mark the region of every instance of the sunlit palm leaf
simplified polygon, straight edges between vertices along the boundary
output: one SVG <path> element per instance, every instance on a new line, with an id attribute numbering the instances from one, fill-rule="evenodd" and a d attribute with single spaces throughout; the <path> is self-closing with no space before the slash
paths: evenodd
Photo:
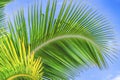
<path id="1" fill-rule="evenodd" d="M 43 75 L 42 70 L 43 69 L 42 66 L 41 59 L 42 58 L 34 59 L 34 52 L 31 56 L 30 51 L 30 46 L 28 46 L 28 49 L 25 49 L 25 47 L 24 42 L 21 42 L 20 39 L 18 44 L 20 45 L 18 45 L 16 50 L 15 46 L 16 47 L 13 43 L 11 39 L 9 37 L 5 38 L 7 37 L 3 37 L 0 44 L 1 44 L 0 47 L 0 80 L 16 80 L 20 79 L 25 80 L 23 79 L 28 80 L 40 80 L 42 77 L 42 73 Z"/>
<path id="2" fill-rule="evenodd" d="M 44 65 L 44 72 L 45 72 L 44 76 L 54 80 L 59 79 L 67 79 L 74 76 L 76 71 L 80 68 L 88 67 L 92 65 L 96 65 L 100 68 L 106 67 L 107 65 L 105 58 L 111 50 L 107 44 L 109 40 L 113 39 L 112 30 L 107 21 L 104 17 L 89 7 L 84 4 L 71 1 L 69 3 L 69 0 L 64 0 L 58 16 L 55 16 L 56 12 L 57 4 L 57 0 L 51 0 L 53 1 L 48 0 L 48 2 L 46 7 L 45 14 L 42 9 L 42 5 L 36 4 L 28 9 L 28 19 L 26 19 L 23 11 L 20 11 L 16 17 L 14 19 L 14 23 L 10 22 L 8 24 L 12 40 L 14 41 L 14 44 L 19 45 L 15 43 L 19 42 L 18 41 L 17 37 L 21 37 L 19 38 L 24 40 L 26 46 L 26 48 L 29 43 L 31 46 L 31 55 L 33 51 L 35 54 L 36 58 L 40 56 L 42 57 Z M 50 2 L 51 3 L 53 4 L 51 6 Z"/>

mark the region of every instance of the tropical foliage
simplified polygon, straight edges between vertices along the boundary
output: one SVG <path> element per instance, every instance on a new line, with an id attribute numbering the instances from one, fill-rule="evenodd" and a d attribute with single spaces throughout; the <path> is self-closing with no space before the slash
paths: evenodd
<path id="1" fill-rule="evenodd" d="M 22 79 L 22 80 L 26 78 L 24 77 L 28 77 L 25 79 L 30 80 L 30 79 L 34 80 L 38 80 L 42 78 L 42 73 L 43 75 L 42 70 L 43 68 L 42 67 L 41 58 L 35 59 L 34 58 L 34 54 L 33 52 L 31 56 L 30 51 L 30 46 L 28 46 L 28 51 L 26 51 L 25 47 L 24 42 L 21 42 L 20 39 L 18 44 L 20 44 L 16 47 L 18 48 L 16 50 L 15 47 L 13 43 L 9 37 L 2 37 L 5 39 L 2 39 L 0 47 L 1 50 L 0 51 L 1 52 L 0 57 L 0 80 L 18 80 Z"/>
<path id="2" fill-rule="evenodd" d="M 48 0 L 45 11 L 44 13 L 42 2 L 29 7 L 27 16 L 25 16 L 24 11 L 24 10 L 19 11 L 17 15 L 14 18 L 14 20 L 8 22 L 8 33 L 9 37 L 3 41 L 3 39 L 1 45 L 5 47 L 1 47 L 1 59 L 5 57 L 9 59 L 5 61 L 4 62 L 4 58 L 1 62 L 1 63 L 8 62 L 10 63 L 2 65 L 2 71 L 6 69 L 10 64 L 11 68 L 7 70 L 14 71 L 9 74 L 13 75 L 17 74 L 13 72 L 16 72 L 21 73 L 21 71 L 26 74 L 29 75 L 35 75 L 31 73 L 29 74 L 29 72 L 34 71 L 28 67 L 34 64 L 35 64 L 40 67 L 35 67 L 35 72 L 39 72 L 34 74 L 39 74 L 41 78 L 42 73 L 41 60 L 38 58 L 42 56 L 43 66 L 44 67 L 43 72 L 44 72 L 43 77 L 44 79 L 61 80 L 67 80 L 74 77 L 79 67 L 82 71 L 83 68 L 87 68 L 93 65 L 97 66 L 101 69 L 108 66 L 105 58 L 109 58 L 107 57 L 111 55 L 109 53 L 111 50 L 108 45 L 107 46 L 108 41 L 113 39 L 113 35 L 112 29 L 106 19 L 101 15 L 85 4 L 81 3 L 75 2 L 72 0 L 64 0 L 60 9 L 59 13 L 57 13 L 58 11 L 57 0 Z M 29 63 L 29 58 L 27 57 L 30 57 L 30 60 L 34 63 Z M 17 68 L 21 63 L 21 67 L 19 69 Z M 37 60 L 33 59 L 34 55 Z M 38 80 L 37 76 L 33 76 Z M 20 39 L 21 41 L 22 39 L 23 43 L 21 43 Z M 5 71 L 4 73 L 6 75 L 7 75 Z M 11 62 L 9 62 L 10 58 Z M 15 57 L 11 56 L 14 55 Z M 32 56 L 32 61 L 31 59 Z"/>
<path id="3" fill-rule="evenodd" d="M 3 21 L 4 23 L 3 19 L 4 21 L 4 6 L 9 2 L 13 0 L 0 0 L 0 27 L 3 27 Z"/>

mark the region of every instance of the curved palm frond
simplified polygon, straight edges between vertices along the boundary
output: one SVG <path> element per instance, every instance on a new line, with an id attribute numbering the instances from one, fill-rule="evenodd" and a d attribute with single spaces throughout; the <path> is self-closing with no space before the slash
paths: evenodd
<path id="1" fill-rule="evenodd" d="M 28 46 L 27 52 L 25 48 L 24 42 L 21 42 L 20 39 L 18 44 L 20 45 L 17 46 L 17 50 L 14 48 L 16 47 L 13 43 L 11 39 L 8 37 L 3 37 L 0 44 L 0 80 L 16 80 L 20 79 L 25 80 L 40 80 L 42 77 L 43 72 L 42 71 L 43 67 L 42 66 L 41 58 L 35 59 L 34 58 L 34 54 L 31 55 L 30 52 L 30 46 Z"/>
<path id="2" fill-rule="evenodd" d="M 31 55 L 33 51 L 35 54 L 36 58 L 40 56 L 41 56 L 43 60 L 44 72 L 44 76 L 54 80 L 55 79 L 67 79 L 74 76 L 79 67 L 81 68 L 88 67 L 92 65 L 98 66 L 100 68 L 106 67 L 107 63 L 105 57 L 106 56 L 110 55 L 109 53 L 111 50 L 108 45 L 107 46 L 108 41 L 113 39 L 113 34 L 112 29 L 106 19 L 101 15 L 85 4 L 75 2 L 72 0 L 69 3 L 69 0 L 64 0 L 58 15 L 56 17 L 57 7 L 57 0 L 51 0 L 53 1 L 48 0 L 48 2 L 46 7 L 45 14 L 42 8 L 42 2 L 41 5 L 34 4 L 36 5 L 29 7 L 28 12 L 28 19 L 25 18 L 24 11 L 22 11 L 18 12 L 18 14 L 14 19 L 14 23 L 10 22 L 8 24 L 12 40 L 16 45 L 18 41 L 18 39 L 16 38 L 20 37 L 20 39 L 24 39 L 24 41 L 26 46 L 26 48 L 29 43 L 31 46 Z M 53 4 L 51 6 L 50 2 L 51 3 Z"/>

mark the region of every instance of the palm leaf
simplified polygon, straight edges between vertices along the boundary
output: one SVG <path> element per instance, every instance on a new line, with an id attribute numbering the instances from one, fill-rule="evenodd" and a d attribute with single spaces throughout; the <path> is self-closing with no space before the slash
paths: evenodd
<path id="1" fill-rule="evenodd" d="M 13 0 L 0 0 L 0 6 L 3 7 L 4 6 L 11 1 Z"/>
<path id="2" fill-rule="evenodd" d="M 7 4 L 11 1 L 13 0 L 0 0 L 0 28 L 3 27 L 4 23 L 4 16 L 5 18 L 4 9 L 5 5 Z"/>
<path id="3" fill-rule="evenodd" d="M 28 46 L 28 49 L 25 49 L 25 47 L 24 42 L 21 42 L 20 39 L 18 44 L 20 44 L 16 47 L 19 49 L 16 50 L 14 45 L 12 41 L 9 37 L 3 37 L 0 44 L 1 44 L 0 47 L 0 80 L 16 80 L 20 79 L 25 80 L 23 79 L 28 80 L 40 80 L 42 77 L 42 73 L 43 75 L 42 71 L 43 67 L 42 68 L 41 58 L 35 59 L 34 58 L 34 54 L 31 55 L 30 52 L 30 46 Z"/>
<path id="4" fill-rule="evenodd" d="M 45 12 L 44 11 L 42 7 L 42 2 L 29 7 L 28 12 L 28 18 L 27 20 L 25 16 L 23 10 L 19 11 L 17 16 L 14 19 L 13 24 L 10 20 L 8 26 L 9 26 L 10 34 L 12 40 L 17 47 L 18 43 L 18 37 L 23 40 L 24 38 L 25 46 L 25 47 L 29 47 L 26 45 L 30 44 L 31 46 L 31 55 L 34 51 L 36 59 L 37 57 L 41 56 L 43 60 L 44 72 L 44 76 L 54 80 L 59 79 L 66 79 L 74 77 L 78 68 L 82 68 L 81 69 L 89 67 L 93 65 L 97 66 L 101 69 L 107 66 L 106 57 L 106 56 L 111 55 L 108 53 L 112 51 L 111 50 L 107 44 L 108 42 L 109 41 L 113 39 L 113 34 L 112 29 L 109 24 L 107 20 L 101 15 L 91 8 L 85 4 L 76 2 L 65 0 L 64 1 L 60 10 L 57 16 L 56 15 L 58 11 L 57 10 L 57 0 L 51 0 L 53 1 L 48 0 Z"/>

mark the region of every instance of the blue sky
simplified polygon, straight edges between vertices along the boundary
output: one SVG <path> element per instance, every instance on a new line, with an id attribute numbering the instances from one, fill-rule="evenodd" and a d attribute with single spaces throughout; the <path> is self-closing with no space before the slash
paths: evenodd
<path id="1" fill-rule="evenodd" d="M 115 30 L 116 38 L 118 42 L 117 44 L 120 45 L 120 34 L 119 36 L 120 32 L 120 0 L 83 0 L 91 6 L 96 9 L 102 14 L 107 17 L 109 21 L 110 21 L 112 26 L 113 26 Z M 119 51 L 120 53 L 120 48 L 118 45 L 117 49 L 118 49 L 117 53 L 118 59 L 117 59 L 111 64 L 110 64 L 108 69 L 106 70 L 102 70 L 102 71 L 97 68 L 94 67 L 90 69 L 83 71 L 80 75 L 76 75 L 76 79 L 74 80 L 120 80 L 120 55 Z M 14 1 L 7 6 L 5 11 L 7 16 L 11 18 L 11 16 L 17 12 L 20 8 L 24 8 L 26 10 L 28 5 L 31 4 L 32 4 L 36 1 L 34 0 L 16 0 Z M 57 0 L 59 1 L 59 5 L 61 5 L 61 1 L 63 0 Z"/>

